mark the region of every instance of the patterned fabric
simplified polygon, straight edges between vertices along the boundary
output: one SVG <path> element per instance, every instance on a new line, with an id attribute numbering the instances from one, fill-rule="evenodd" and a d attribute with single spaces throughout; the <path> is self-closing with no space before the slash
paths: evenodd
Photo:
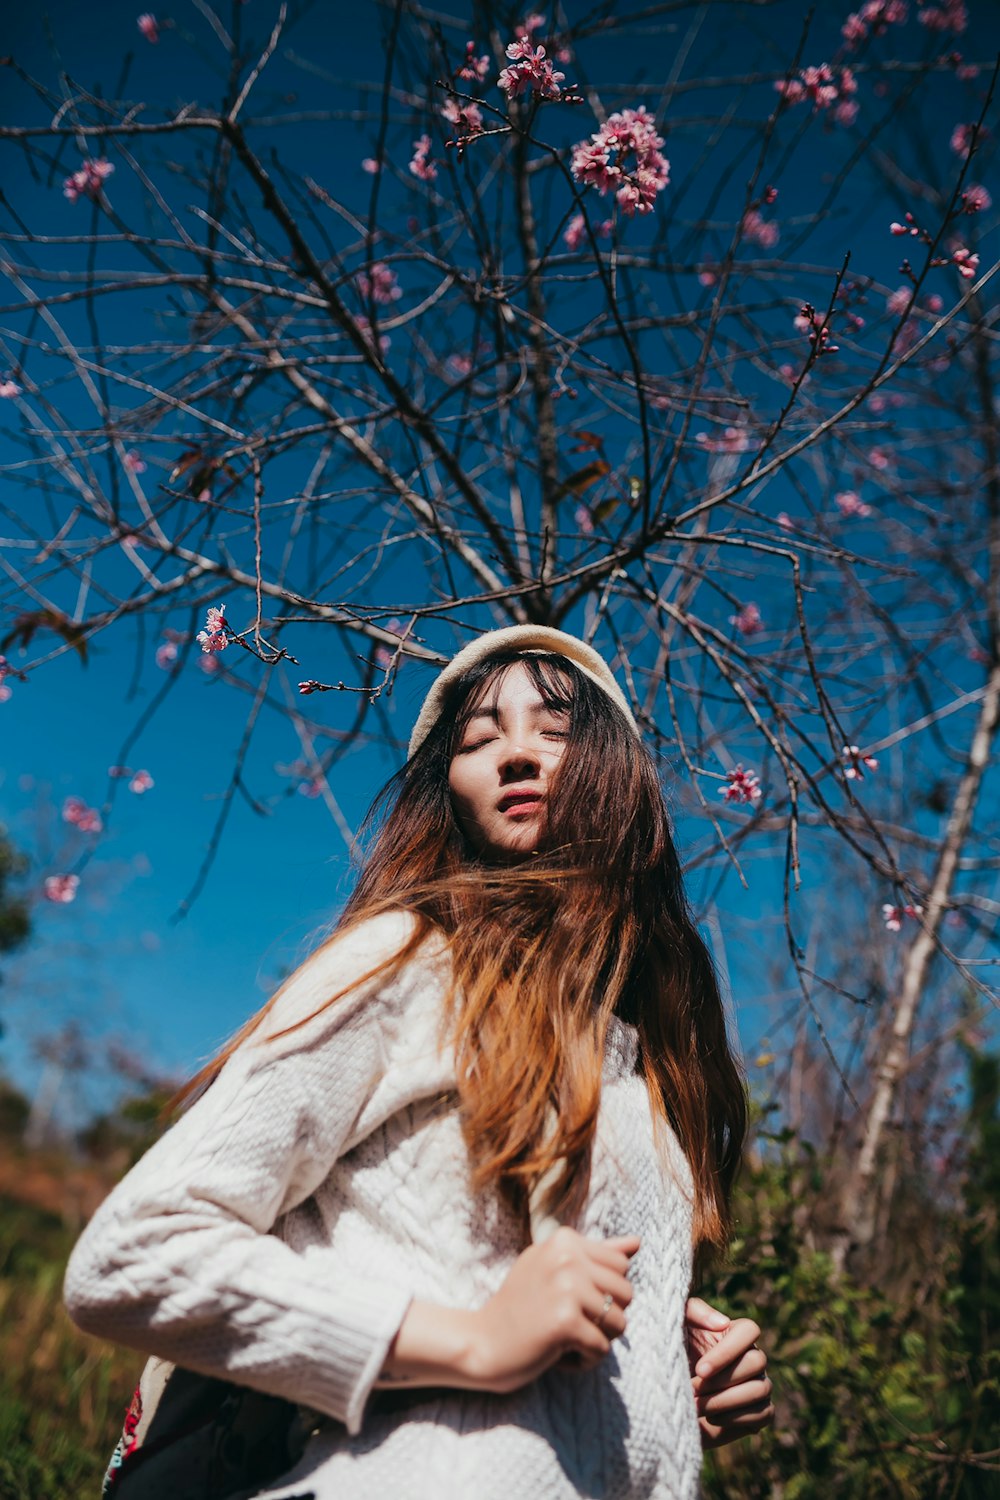
<path id="1" fill-rule="evenodd" d="M 67 1307 L 80 1326 L 203 1374 L 277 1396 L 325 1415 L 285 1474 L 245 1493 L 285 1500 L 308 1492 L 320 1500 L 510 1500 L 511 1495 L 540 1500 L 690 1500 L 699 1493 L 700 1442 L 683 1338 L 683 1314 L 691 1267 L 691 1181 L 686 1162 L 670 1130 L 654 1128 L 645 1084 L 636 1073 L 636 1030 L 616 1021 L 609 1035 L 588 1202 L 576 1228 L 591 1235 L 639 1234 L 643 1241 L 629 1271 L 634 1290 L 627 1332 L 591 1373 L 552 1372 L 510 1396 L 435 1390 L 409 1408 L 382 1408 L 373 1386 L 411 1298 L 457 1307 L 478 1307 L 500 1287 L 522 1247 L 521 1229 L 497 1193 L 472 1194 L 454 1090 L 454 1060 L 439 1041 L 447 955 L 434 939 L 394 978 L 356 985 L 385 952 L 395 951 L 412 930 L 409 917 L 382 917 L 319 950 L 287 989 L 264 1024 L 263 1037 L 310 1016 L 323 999 L 353 981 L 352 994 L 277 1042 L 248 1039 L 203 1096 L 128 1174 L 101 1206 L 72 1253 L 65 1285 Z"/>

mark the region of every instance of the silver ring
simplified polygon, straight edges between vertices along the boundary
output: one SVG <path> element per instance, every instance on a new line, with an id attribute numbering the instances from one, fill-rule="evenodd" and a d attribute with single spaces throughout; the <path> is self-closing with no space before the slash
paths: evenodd
<path id="1" fill-rule="evenodd" d="M 603 1321 L 615 1301 L 613 1294 L 606 1292 L 602 1305 L 601 1311 L 597 1320 L 597 1326 L 603 1329 Z"/>

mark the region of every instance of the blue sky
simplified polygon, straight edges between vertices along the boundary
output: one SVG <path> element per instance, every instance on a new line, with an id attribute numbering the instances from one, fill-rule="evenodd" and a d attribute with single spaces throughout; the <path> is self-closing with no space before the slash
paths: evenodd
<path id="1" fill-rule="evenodd" d="M 194 659 L 127 758 L 131 766 L 149 769 L 156 786 L 142 797 L 119 787 L 113 817 L 87 872 L 87 897 L 68 907 L 39 903 L 32 948 L 6 963 L 0 1062 L 30 1086 L 37 1076 L 31 1037 L 74 1017 L 95 1041 L 117 1035 L 162 1068 L 184 1073 L 205 1056 L 255 1008 L 331 917 L 350 885 L 344 843 L 321 800 L 308 800 L 276 768 L 299 758 L 299 743 L 287 722 L 266 709 L 248 761 L 247 783 L 271 812 L 261 818 L 237 797 L 206 888 L 184 920 L 173 920 L 199 869 L 245 718 L 247 700 L 203 676 Z M 124 625 L 97 638 L 87 667 L 69 655 L 49 664 L 0 708 L 0 820 L 35 860 L 35 873 L 70 866 L 79 848 L 51 842 L 69 835 L 57 814 L 68 794 L 100 805 L 125 738 L 165 680 L 152 658 L 158 638 Z M 104 4 L 96 27 L 93 12 L 60 0 L 47 11 L 63 65 L 86 85 L 112 92 L 122 52 L 135 48 L 127 93 L 172 107 L 182 99 L 212 98 L 218 85 L 207 28 L 193 7 L 178 4 L 175 14 L 205 51 L 200 63 L 165 29 L 155 49 L 135 31 L 136 5 Z M 380 78 L 384 9 L 368 4 L 312 6 L 285 45 L 339 81 L 331 82 L 279 55 L 267 81 L 277 107 L 293 89 L 302 108 L 355 108 L 362 96 L 350 80 Z M 738 996 L 763 998 L 770 963 L 784 941 L 780 923 L 780 861 L 746 852 L 752 890 L 742 894 L 731 874 L 714 896 L 731 921 L 715 950 Z M 332 787 L 348 822 L 355 829 L 371 798 L 400 762 L 401 747 L 431 675 L 413 666 L 401 678 L 391 710 L 398 745 L 366 743 L 340 761 Z M 347 118 L 323 127 L 294 127 L 277 138 L 300 165 L 363 203 L 368 183 L 358 164 L 371 148 L 371 131 Z M 873 197 L 837 208 L 829 244 L 848 236 L 856 258 L 890 278 L 899 253 L 885 236 L 886 208 Z M 596 82 L 665 78 L 675 58 L 674 39 L 658 36 L 641 55 L 615 44 L 589 57 Z M 718 42 L 765 58 L 773 48 L 784 57 L 788 29 L 808 8 L 783 2 L 774 14 L 747 14 L 744 31 Z M 54 79 L 41 15 L 25 7 L 15 13 L 5 46 L 31 74 Z M 18 206 L 56 220 L 63 212 L 58 187 L 24 178 L 19 183 Z M 752 1056 L 772 1013 L 745 1003 L 740 1021 L 744 1044 Z M 240 17 L 263 44 L 277 8 L 250 0 Z M 5 114 L 15 120 L 39 118 L 25 91 L 7 76 Z M 790 174 L 791 187 L 825 171 L 822 139 Z M 1000 32 L 997 16 L 977 20 L 974 56 L 989 57 Z M 314 711 L 340 728 L 349 721 L 349 704 L 329 694 Z M 322 646 L 313 632 L 306 643 L 302 676 L 322 675 Z M 696 152 L 682 143 L 671 153 L 679 180 Z M 807 865 L 805 892 L 823 890 L 824 870 Z M 100 1078 L 87 1083 L 89 1104 L 102 1097 Z M 706 894 L 697 876 L 690 886 L 696 903 Z M 682 846 L 696 831 L 679 827 Z"/>

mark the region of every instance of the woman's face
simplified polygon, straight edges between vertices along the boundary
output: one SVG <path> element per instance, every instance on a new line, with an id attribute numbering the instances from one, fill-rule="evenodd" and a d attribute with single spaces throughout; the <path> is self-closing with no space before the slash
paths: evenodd
<path id="1" fill-rule="evenodd" d="M 449 784 L 455 816 L 469 841 L 482 853 L 501 862 L 516 862 L 536 849 L 546 823 L 546 803 L 551 783 L 565 750 L 569 728 L 569 710 L 547 706 L 523 663 L 515 663 L 502 677 L 498 688 L 492 684 L 462 733 L 449 767 Z"/>

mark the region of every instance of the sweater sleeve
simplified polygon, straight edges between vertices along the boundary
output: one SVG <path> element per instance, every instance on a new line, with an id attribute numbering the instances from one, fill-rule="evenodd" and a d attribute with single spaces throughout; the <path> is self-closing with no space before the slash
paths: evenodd
<path id="1" fill-rule="evenodd" d="M 63 1289 L 67 1310 L 80 1328 L 202 1373 L 228 1379 L 314 1408 L 359 1431 L 365 1404 L 411 1299 L 412 1293 L 298 1254 L 269 1231 L 279 1216 L 303 1201 L 325 1180 L 384 1073 L 404 1018 L 408 965 L 397 979 L 358 986 L 292 1035 L 278 1041 L 246 1039 L 204 1094 L 129 1172 L 98 1209 L 71 1253 Z M 412 917 L 392 913 L 372 920 L 321 949 L 298 971 L 259 1029 L 265 1037 L 308 1017 L 323 1000 L 364 975 L 410 936 Z"/>

